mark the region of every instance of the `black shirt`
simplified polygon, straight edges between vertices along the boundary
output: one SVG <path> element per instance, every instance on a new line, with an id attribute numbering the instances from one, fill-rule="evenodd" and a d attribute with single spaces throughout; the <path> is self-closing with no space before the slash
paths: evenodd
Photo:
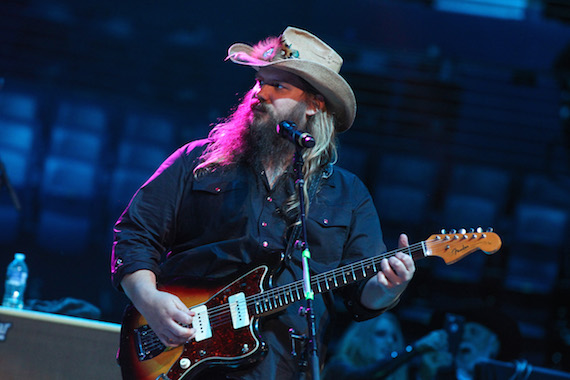
<path id="1" fill-rule="evenodd" d="M 200 140 L 188 144 L 176 151 L 137 192 L 116 225 L 112 259 L 112 281 L 120 289 L 120 282 L 125 275 L 141 269 L 148 269 L 157 274 L 161 283 L 183 276 L 199 279 L 232 278 L 246 269 L 280 256 L 285 250 L 291 222 L 284 211 L 284 202 L 295 191 L 293 173 L 285 173 L 271 189 L 262 170 L 257 170 L 248 164 L 238 164 L 216 170 L 195 178 L 193 171 L 206 145 L 207 140 Z M 321 180 L 319 190 L 311 203 L 307 221 L 308 242 L 311 254 L 310 267 L 313 272 L 318 273 L 369 257 L 376 256 L 385 251 L 379 220 L 368 190 L 356 176 L 336 166 L 328 177 Z M 339 292 L 355 319 L 367 319 L 380 313 L 364 308 L 359 301 L 363 283 L 342 287 Z M 284 270 L 274 280 L 274 285 L 284 285 L 303 278 L 300 252 L 295 251 Z M 302 334 L 306 329 L 306 320 L 297 315 L 298 305 L 294 305 L 274 318 L 285 328 L 293 327 Z M 322 297 L 316 296 L 314 304 L 316 319 L 324 327 L 325 306 Z"/>

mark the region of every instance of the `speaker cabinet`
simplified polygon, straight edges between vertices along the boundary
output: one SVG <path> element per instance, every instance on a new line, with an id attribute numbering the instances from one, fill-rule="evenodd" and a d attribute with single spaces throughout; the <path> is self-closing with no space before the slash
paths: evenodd
<path id="1" fill-rule="evenodd" d="M 120 369 L 115 359 L 120 337 L 120 325 L 116 324 L 60 315 L 0 307 L 0 370 L 2 379 L 37 379 L 48 380 L 87 379 L 108 380 L 121 379 Z"/>

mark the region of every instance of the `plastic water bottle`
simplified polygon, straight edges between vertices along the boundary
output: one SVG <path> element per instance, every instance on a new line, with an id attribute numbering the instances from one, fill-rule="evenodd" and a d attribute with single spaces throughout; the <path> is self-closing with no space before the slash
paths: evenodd
<path id="1" fill-rule="evenodd" d="M 25 259 L 25 255 L 22 253 L 16 253 L 13 260 L 9 265 L 7 269 L 7 274 L 5 284 L 5 291 L 3 301 L 3 306 L 8 307 L 23 309 L 24 303 L 24 296 L 28 275 L 28 268 Z"/>

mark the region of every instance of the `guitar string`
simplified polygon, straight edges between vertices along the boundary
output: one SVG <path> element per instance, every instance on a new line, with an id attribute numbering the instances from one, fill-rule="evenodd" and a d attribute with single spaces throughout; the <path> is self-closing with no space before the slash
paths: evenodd
<path id="1" fill-rule="evenodd" d="M 273 289 L 269 289 L 264 292 L 251 295 L 246 297 L 246 302 L 247 306 L 254 306 L 256 301 L 262 301 L 269 302 L 277 297 L 286 294 L 283 290 L 284 287 L 292 288 L 300 291 L 302 296 L 304 294 L 304 290 L 302 290 L 303 280 L 298 280 L 286 285 Z M 403 249 L 399 249 L 381 254 L 373 258 L 369 258 L 357 263 L 353 263 L 330 271 L 312 276 L 311 281 L 311 287 L 316 286 L 319 281 L 323 279 L 336 277 L 339 275 L 333 276 L 331 275 L 335 272 L 344 273 L 348 271 L 353 272 L 356 266 L 364 265 L 367 266 L 365 263 L 376 261 L 380 262 L 384 258 L 390 257 Z M 225 304 L 208 309 L 208 316 L 217 316 L 218 311 L 229 308 L 229 304 Z M 422 243 L 417 243 L 409 247 L 410 250 L 422 245 Z M 408 247 L 407 247 L 402 250 L 408 250 Z M 226 313 L 226 309 L 222 312 Z M 340 269 L 346 269 L 343 271 Z"/>
<path id="2" fill-rule="evenodd" d="M 214 330 L 217 326 L 228 324 L 231 320 L 231 315 L 228 311 L 230 307 L 227 303 L 219 306 L 208 309 L 208 316 L 210 328 Z M 380 262 L 383 258 L 392 257 L 397 251 L 407 250 L 412 255 L 412 250 L 424 245 L 423 243 L 417 243 L 411 246 L 384 253 L 374 257 L 363 261 L 372 263 L 375 261 Z M 269 295 L 277 293 L 279 298 L 278 289 L 282 289 L 282 287 L 274 289 L 270 289 L 264 294 L 257 294 L 246 297 L 246 304 L 248 308 L 252 305 L 251 300 L 261 297 L 264 303 L 269 304 L 270 300 L 274 300 L 273 296 Z M 342 272 L 344 273 L 350 269 L 352 273 L 357 263 L 353 263 L 312 277 L 311 284 L 318 283 L 320 278 L 325 279 L 335 272 Z M 163 349 L 165 347 L 153 331 L 152 336 L 146 336 L 150 341 L 145 341 L 145 350 Z M 296 281 L 286 286 L 290 289 L 295 289 L 298 295 L 294 302 L 302 300 L 303 288 L 303 281 Z M 271 311 L 271 305 L 269 305 L 267 311 Z M 347 269 L 344 271 L 340 271 L 340 269 Z M 358 264 L 362 264 L 360 261 Z"/>
<path id="3" fill-rule="evenodd" d="M 335 279 L 341 274 L 346 281 L 341 285 L 328 286 L 324 285 L 327 291 L 340 287 L 367 277 L 369 275 L 366 269 L 380 264 L 382 260 L 393 256 L 398 252 L 406 252 L 413 258 L 413 254 L 421 252 L 424 254 L 419 258 L 425 257 L 427 252 L 423 252 L 424 248 L 424 243 L 428 243 L 434 248 L 439 245 L 444 244 L 449 244 L 457 240 L 432 239 L 413 244 L 407 247 L 400 248 L 338 268 L 323 273 L 317 274 L 311 278 L 311 289 L 320 288 L 319 283 L 327 284 L 327 280 Z M 246 297 L 245 301 L 247 309 L 254 308 L 256 303 L 263 303 L 267 306 L 265 309 L 260 305 L 261 312 L 254 312 L 259 315 L 272 310 L 303 299 L 304 291 L 303 281 L 299 280 L 292 283 L 252 295 Z M 211 328 L 219 326 L 228 323 L 231 319 L 231 313 L 228 312 L 230 308 L 230 304 L 224 304 L 207 309 Z M 274 304 L 279 301 L 281 297 L 285 297 L 285 302 L 279 307 Z M 355 270 L 363 271 L 362 278 L 356 275 Z M 346 273 L 352 273 L 352 280 L 346 280 Z M 295 297 L 291 292 L 292 290 L 300 296 Z M 372 271 L 375 273 L 381 271 L 377 269 Z M 289 301 L 287 297 L 294 299 L 294 301 Z M 283 290 L 286 288 L 290 289 L 287 291 Z"/>
<path id="4" fill-rule="evenodd" d="M 228 313 L 230 307 L 228 303 L 210 308 L 206 311 L 209 320 L 209 324 L 211 329 L 228 323 L 231 319 L 231 313 Z M 279 292 L 284 287 L 280 287 L 275 289 L 269 289 L 265 292 L 252 295 L 246 297 L 246 306 L 248 310 L 255 305 L 256 302 L 263 302 L 268 306 L 266 311 L 271 311 L 271 307 L 268 303 L 276 297 L 279 297 Z M 337 269 L 313 276 L 311 279 L 311 285 L 319 282 L 321 278 L 330 278 L 331 273 L 345 269 L 354 271 L 354 265 L 357 263 L 352 263 Z M 146 341 L 145 349 L 152 349 L 165 347 L 152 330 L 152 333 L 147 332 L 146 339 L 151 339 Z M 294 302 L 300 301 L 303 297 L 303 280 L 298 280 L 286 285 L 289 290 L 298 294 Z M 398 249 L 389 252 L 385 252 L 372 258 L 368 258 L 364 261 L 373 263 L 375 260 L 379 262 L 383 259 L 393 256 L 397 252 L 403 250 Z M 403 249 L 409 251 L 423 245 L 419 242 Z"/>
<path id="5" fill-rule="evenodd" d="M 352 273 L 352 280 L 345 281 L 342 285 L 337 285 L 326 287 L 326 291 L 357 281 L 362 278 L 356 275 L 355 270 L 363 270 L 366 274 L 361 275 L 363 279 L 369 275 L 365 270 L 371 266 L 379 266 L 382 259 L 392 257 L 398 252 L 403 252 L 407 251 L 410 256 L 421 252 L 423 258 L 424 243 L 429 243 L 434 249 L 438 246 L 466 239 L 436 239 L 428 240 L 410 245 L 410 246 L 397 249 L 338 268 L 323 273 L 317 274 L 311 278 L 311 289 L 318 288 L 320 283 L 326 284 L 327 280 L 331 280 L 335 279 L 341 275 L 345 276 L 348 273 Z M 304 295 L 303 282 L 301 279 L 290 284 L 246 297 L 246 304 L 247 308 L 254 307 L 256 302 L 262 302 L 267 304 L 271 302 L 279 302 L 279 297 L 284 297 L 286 302 L 289 293 L 292 289 Z M 228 304 L 224 304 L 207 310 L 210 317 L 217 317 L 219 312 L 231 316 L 226 310 L 230 308 Z M 267 309 L 255 314 L 261 314 L 268 312 L 278 307 L 274 305 L 270 305 Z M 473 237 L 483 237 L 484 233 L 472 235 L 475 233 L 455 234 L 455 236 L 470 234 Z M 295 302 L 302 300 L 302 296 L 291 302 Z M 372 272 L 376 273 L 381 271 L 377 269 Z M 289 288 L 289 291 L 285 291 L 284 288 Z M 280 306 L 287 306 L 287 301 L 285 304 Z M 223 323 L 228 322 L 225 319 Z"/>
<path id="6" fill-rule="evenodd" d="M 408 251 L 410 255 L 423 251 L 423 241 L 409 246 L 401 248 L 370 258 L 335 269 L 324 273 L 318 274 L 312 277 L 311 288 L 320 288 L 319 282 L 323 284 L 327 291 L 339 287 L 337 282 L 335 286 L 325 285 L 328 280 L 337 279 L 341 274 L 344 279 L 344 285 L 358 280 L 358 276 L 355 271 L 370 269 L 371 266 L 379 266 L 382 259 L 390 257 L 394 255 L 398 252 Z M 246 297 L 246 305 L 248 309 L 252 307 L 257 303 L 261 311 L 254 314 L 261 314 L 286 305 L 295 302 L 302 300 L 304 293 L 302 280 L 298 280 L 290 284 Z M 229 304 L 224 304 L 212 308 L 208 310 L 208 317 L 212 319 L 218 318 L 209 324 L 212 328 L 220 324 L 224 324 L 231 320 L 231 314 L 227 312 L 230 308 Z M 220 314 L 225 318 L 219 319 Z M 362 275 L 363 278 L 370 274 L 366 273 L 366 276 Z M 277 303 L 282 303 L 278 307 Z M 379 271 L 377 268 L 374 273 Z M 346 273 L 352 273 L 347 276 Z M 352 280 L 348 279 L 352 276 Z"/>

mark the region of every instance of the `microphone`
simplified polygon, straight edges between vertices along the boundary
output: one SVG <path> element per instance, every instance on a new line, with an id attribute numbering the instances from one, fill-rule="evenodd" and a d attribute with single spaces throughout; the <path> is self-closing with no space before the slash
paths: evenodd
<path id="1" fill-rule="evenodd" d="M 298 147 L 303 148 L 311 148 L 315 146 L 315 139 L 308 133 L 299 131 L 295 123 L 290 121 L 282 121 L 277 125 L 276 130 L 281 137 L 285 138 L 293 143 Z"/>

